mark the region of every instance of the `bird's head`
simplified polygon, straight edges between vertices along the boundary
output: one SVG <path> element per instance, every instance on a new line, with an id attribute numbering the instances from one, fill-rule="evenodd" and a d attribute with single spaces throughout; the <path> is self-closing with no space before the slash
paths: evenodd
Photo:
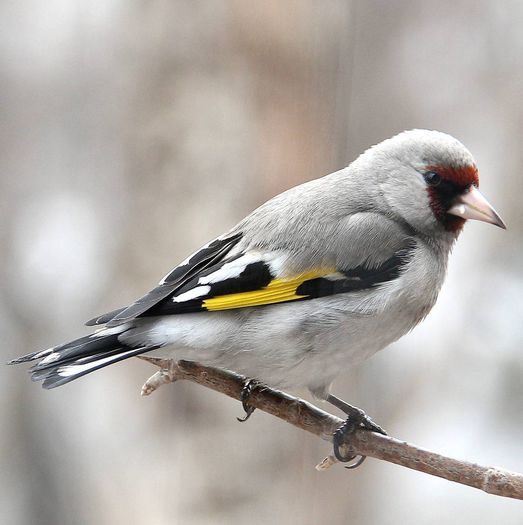
<path id="1" fill-rule="evenodd" d="M 378 178 L 378 189 L 388 213 L 406 222 L 416 230 L 425 233 L 449 232 L 455 235 L 459 233 L 467 219 L 479 220 L 505 228 L 505 224 L 493 208 L 478 190 L 479 182 L 478 171 L 471 153 L 456 139 L 444 133 L 426 130 L 411 130 L 399 134 L 373 147 L 363 155 L 363 162 Z"/>

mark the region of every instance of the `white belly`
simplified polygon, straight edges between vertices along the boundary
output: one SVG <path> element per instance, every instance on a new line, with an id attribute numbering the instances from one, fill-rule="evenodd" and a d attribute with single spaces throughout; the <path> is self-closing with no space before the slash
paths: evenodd
<path id="1" fill-rule="evenodd" d="M 136 345 L 145 341 L 150 344 L 171 343 L 154 351 L 150 355 L 164 358 L 193 360 L 211 366 L 230 369 L 251 378 L 255 378 L 275 388 L 295 388 L 306 387 L 317 392 L 325 391 L 341 370 L 371 356 L 412 329 L 433 304 L 422 304 L 413 298 L 406 300 L 404 284 L 399 279 L 389 284 L 387 292 L 377 289 L 356 294 L 343 294 L 320 299 L 224 312 L 210 312 L 178 315 L 164 318 L 143 319 L 138 326 L 121 337 L 126 343 Z"/>

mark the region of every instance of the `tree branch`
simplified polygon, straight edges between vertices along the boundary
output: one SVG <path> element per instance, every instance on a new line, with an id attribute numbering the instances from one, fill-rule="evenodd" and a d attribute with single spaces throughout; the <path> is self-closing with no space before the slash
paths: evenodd
<path id="1" fill-rule="evenodd" d="M 362 455 L 391 462 L 405 467 L 476 488 L 491 494 L 523 500 L 523 475 L 495 467 L 487 467 L 472 463 L 451 458 L 419 448 L 411 444 L 386 436 L 364 430 L 356 430 L 350 437 L 350 444 L 345 445 L 343 453 Z M 255 388 L 249 398 L 249 404 L 332 443 L 332 434 L 344 421 L 303 400 L 264 386 L 261 388 Z M 144 359 L 163 368 L 149 379 L 142 390 L 142 394 L 148 395 L 162 384 L 178 380 L 188 380 L 222 393 L 239 400 L 246 378 L 232 372 L 206 367 L 193 362 L 181 361 L 177 363 L 148 358 Z M 317 468 L 322 471 L 338 461 L 332 456 L 328 456 Z"/>

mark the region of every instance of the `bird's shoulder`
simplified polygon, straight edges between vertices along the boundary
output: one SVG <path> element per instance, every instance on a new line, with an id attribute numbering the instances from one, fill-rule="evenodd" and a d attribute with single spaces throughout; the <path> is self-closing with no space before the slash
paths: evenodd
<path id="1" fill-rule="evenodd" d="M 238 252 L 247 252 L 251 250 L 277 251 L 286 255 L 282 267 L 283 272 L 293 274 L 304 271 L 312 267 L 330 266 L 340 269 L 348 269 L 358 266 L 375 267 L 409 244 L 417 236 L 407 225 L 371 209 L 356 211 L 347 210 L 343 213 L 331 214 L 327 208 L 323 215 L 304 214 L 301 221 L 295 220 L 291 217 L 272 221 L 265 217 L 261 220 L 257 216 L 240 224 L 234 231 L 242 230 L 242 236 L 234 250 Z"/>

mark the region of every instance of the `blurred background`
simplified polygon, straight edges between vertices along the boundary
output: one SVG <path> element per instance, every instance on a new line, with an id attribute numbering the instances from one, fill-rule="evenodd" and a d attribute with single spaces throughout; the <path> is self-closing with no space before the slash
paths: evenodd
<path id="1" fill-rule="evenodd" d="M 77 0 L 4 0 L 0 5 L 0 260 L 0 320 L 2 361 L 88 333 L 81 323 L 95 315 L 126 304 L 150 289 L 176 263 L 279 191 L 343 167 L 370 145 L 413 126 L 455 134 L 474 154 L 480 169 L 482 190 L 510 226 L 507 232 L 480 223 L 468 224 L 451 258 L 448 278 L 434 312 L 413 333 L 356 369 L 346 371 L 335 384 L 334 393 L 362 407 L 394 436 L 448 455 L 523 472 L 523 322 L 523 209 L 521 203 L 523 152 L 523 3 L 516 0 L 476 1 L 201 0 L 197 1 Z M 523 523 L 522 502 L 500 498 L 372 459 L 354 472 L 338 467 L 321 474 L 313 468 L 330 451 L 328 444 L 258 411 L 242 426 L 234 420 L 242 414 L 240 403 L 192 384 L 166 385 L 149 398 L 140 398 L 140 386 L 156 370 L 144 361 L 132 360 L 110 367 L 57 390 L 44 391 L 30 381 L 24 369 L 0 366 L 0 510 L 5 524 L 207 524 L 252 523 L 350 524 Z"/>

